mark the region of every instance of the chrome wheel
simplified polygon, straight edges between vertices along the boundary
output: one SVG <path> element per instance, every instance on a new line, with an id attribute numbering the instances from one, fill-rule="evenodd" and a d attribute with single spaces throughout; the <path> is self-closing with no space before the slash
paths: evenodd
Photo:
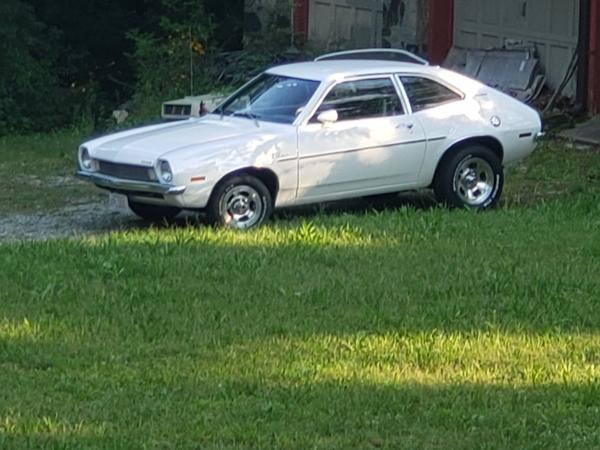
<path id="1" fill-rule="evenodd" d="M 487 202 L 494 193 L 496 184 L 496 178 L 492 167 L 489 162 L 481 158 L 473 156 L 469 156 L 459 163 L 454 174 L 453 181 L 453 189 L 464 205 L 471 206 L 479 206 Z"/>
<path id="2" fill-rule="evenodd" d="M 236 185 L 228 191 L 224 193 L 220 200 L 219 209 L 222 215 L 224 225 L 237 229 L 244 229 L 251 228 L 262 220 L 265 212 L 265 207 L 264 200 L 256 189 L 248 185 Z"/>

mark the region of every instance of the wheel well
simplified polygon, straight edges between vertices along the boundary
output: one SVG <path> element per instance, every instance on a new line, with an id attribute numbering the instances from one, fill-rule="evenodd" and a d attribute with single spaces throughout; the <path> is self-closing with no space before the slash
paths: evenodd
<path id="1" fill-rule="evenodd" d="M 266 168 L 248 167 L 246 168 L 238 169 L 222 177 L 218 184 L 231 177 L 243 175 L 249 175 L 255 177 L 265 184 L 271 195 L 273 201 L 274 203 L 279 189 L 279 181 L 277 175 L 271 170 Z"/>
<path id="2" fill-rule="evenodd" d="M 440 169 L 448 158 L 458 151 L 466 147 L 473 145 L 480 145 L 490 149 L 496 154 L 502 163 L 504 156 L 504 150 L 501 143 L 496 138 L 489 136 L 482 136 L 480 137 L 469 138 L 454 144 L 446 150 L 438 162 L 433 180 L 434 184 Z"/>

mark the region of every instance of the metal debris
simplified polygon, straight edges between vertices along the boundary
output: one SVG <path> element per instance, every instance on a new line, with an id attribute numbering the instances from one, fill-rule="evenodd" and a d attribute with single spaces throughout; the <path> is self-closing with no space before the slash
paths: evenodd
<path id="1" fill-rule="evenodd" d="M 539 96 L 545 84 L 546 78 L 543 74 L 541 66 L 534 47 L 521 47 L 505 49 L 468 49 L 453 47 L 444 62 L 443 66 L 476 79 L 490 86 L 498 89 L 524 102 L 531 102 Z"/>

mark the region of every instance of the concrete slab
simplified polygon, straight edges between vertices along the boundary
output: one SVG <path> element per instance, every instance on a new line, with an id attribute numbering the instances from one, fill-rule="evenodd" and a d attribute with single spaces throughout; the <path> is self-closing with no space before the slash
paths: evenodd
<path id="1" fill-rule="evenodd" d="M 559 133 L 560 137 L 571 140 L 575 142 L 592 145 L 600 145 L 600 116 L 594 116 L 588 121 L 576 126 L 575 128 L 565 130 Z"/>

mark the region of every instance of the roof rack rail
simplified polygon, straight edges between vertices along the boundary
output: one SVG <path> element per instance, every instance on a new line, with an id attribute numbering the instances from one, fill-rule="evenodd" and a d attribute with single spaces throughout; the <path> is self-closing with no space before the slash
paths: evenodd
<path id="1" fill-rule="evenodd" d="M 408 51 L 400 49 L 380 48 L 370 48 L 366 49 L 360 49 L 341 51 L 322 55 L 315 58 L 315 61 L 336 60 L 376 60 L 393 61 L 411 63 L 422 65 L 429 65 L 428 61 Z"/>

